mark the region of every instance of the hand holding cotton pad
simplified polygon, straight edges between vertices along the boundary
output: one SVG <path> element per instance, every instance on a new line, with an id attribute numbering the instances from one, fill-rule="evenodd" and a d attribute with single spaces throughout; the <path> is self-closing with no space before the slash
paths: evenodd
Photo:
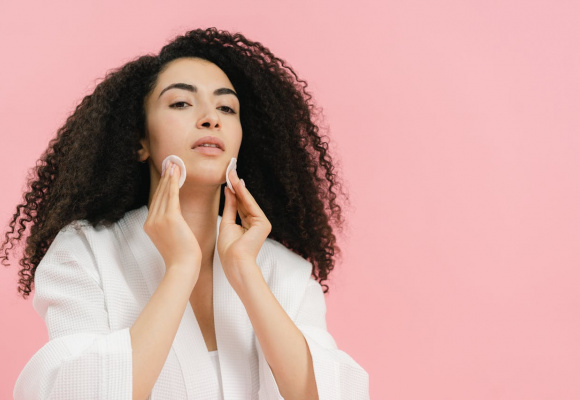
<path id="1" fill-rule="evenodd" d="M 237 159 L 235 158 L 233 158 L 231 159 L 226 171 L 226 179 L 228 188 L 235 194 L 235 192 L 233 188 L 233 186 L 229 178 L 229 174 L 232 169 L 237 169 Z"/>
<path id="2" fill-rule="evenodd" d="M 175 164 L 180 167 L 179 189 L 183 186 L 186 178 L 186 170 L 185 165 L 182 159 L 179 157 L 175 155 L 169 155 L 163 160 L 162 165 L 162 175 L 170 160 L 172 162 Z"/>

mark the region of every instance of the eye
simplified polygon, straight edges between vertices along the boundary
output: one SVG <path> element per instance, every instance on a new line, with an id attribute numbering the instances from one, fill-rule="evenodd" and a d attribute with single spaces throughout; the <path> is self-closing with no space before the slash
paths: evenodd
<path id="1" fill-rule="evenodd" d="M 185 104 L 189 105 L 189 104 L 183 101 L 179 101 L 170 105 L 170 108 L 183 109 L 187 107 L 178 107 L 175 105 L 181 104 Z M 226 106 L 222 106 L 218 108 L 225 108 L 229 110 L 229 111 L 226 112 L 229 114 L 233 114 L 237 113 L 230 107 Z"/>
<path id="2" fill-rule="evenodd" d="M 219 108 L 226 108 L 230 110 L 231 111 L 229 111 L 226 113 L 235 114 L 235 111 L 231 108 L 227 106 L 222 106 Z"/>
<path id="3" fill-rule="evenodd" d="M 180 104 L 188 104 L 188 103 L 181 101 L 174 103 L 169 106 L 172 108 L 174 108 L 181 109 L 186 107 L 175 107 L 175 105 Z"/>

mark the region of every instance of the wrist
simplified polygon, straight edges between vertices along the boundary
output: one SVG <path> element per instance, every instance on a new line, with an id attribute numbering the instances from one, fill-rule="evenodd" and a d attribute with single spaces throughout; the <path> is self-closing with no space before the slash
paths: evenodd
<path id="1" fill-rule="evenodd" d="M 235 279 L 231 279 L 230 283 L 236 292 L 240 295 L 246 290 L 256 283 L 256 282 L 265 281 L 261 271 L 258 265 L 254 262 L 250 262 L 243 265 L 236 269 Z"/>
<path id="2" fill-rule="evenodd" d="M 178 264 L 174 264 L 166 269 L 166 276 L 168 275 L 175 278 L 183 281 L 189 283 L 192 288 L 195 286 L 199 277 L 199 267 L 194 269 L 189 266 Z"/>

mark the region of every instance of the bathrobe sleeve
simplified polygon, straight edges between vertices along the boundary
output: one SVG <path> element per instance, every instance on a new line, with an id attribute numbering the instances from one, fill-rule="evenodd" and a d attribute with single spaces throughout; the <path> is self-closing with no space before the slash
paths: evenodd
<path id="1" fill-rule="evenodd" d="M 92 254 L 85 239 L 76 234 L 65 234 L 54 239 L 55 247 L 49 257 L 45 257 L 38 266 L 35 273 L 35 289 L 33 306 L 46 323 L 50 340 L 33 355 L 19 375 L 14 388 L 13 395 L 15 400 L 66 399 L 132 399 L 132 349 L 129 328 L 113 331 L 109 330 L 108 315 L 105 305 L 105 299 Z"/>
<path id="2" fill-rule="evenodd" d="M 303 334 L 307 342 L 312 357 L 315 377 L 318 393 L 320 400 L 369 400 L 369 374 L 346 353 L 338 348 L 333 338 L 327 330 L 326 321 L 326 305 L 323 291 L 319 282 L 310 277 L 305 294 L 294 322 Z M 259 400 L 283 400 L 272 372 L 260 348 L 259 366 L 260 382 Z"/>

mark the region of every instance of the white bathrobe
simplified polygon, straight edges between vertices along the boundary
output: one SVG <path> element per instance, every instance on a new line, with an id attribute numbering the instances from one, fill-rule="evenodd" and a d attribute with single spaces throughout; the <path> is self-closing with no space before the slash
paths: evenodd
<path id="1" fill-rule="evenodd" d="M 110 227 L 93 228 L 84 220 L 69 224 L 59 232 L 36 270 L 33 307 L 44 320 L 48 329 L 49 341 L 33 355 L 19 375 L 13 392 L 15 400 L 48 399 L 81 399 L 132 400 L 132 349 L 129 329 L 140 314 L 164 276 L 165 262 L 143 227 L 149 211 L 146 205 L 126 213 L 122 219 Z M 256 336 L 244 306 L 224 274 L 218 254 L 216 241 L 213 262 L 214 319 L 222 386 L 219 382 L 194 312 L 188 302 L 167 359 L 150 395 L 151 400 L 206 399 L 222 399 L 283 399 Z M 275 297 L 306 338 L 312 357 L 317 388 L 321 400 L 369 399 L 369 374 L 347 354 L 339 349 L 327 330 L 325 318 L 326 309 L 322 286 L 311 276 L 312 264 L 273 239 L 267 238 L 258 255 L 257 263 Z M 218 235 L 221 216 L 217 218 Z"/>

